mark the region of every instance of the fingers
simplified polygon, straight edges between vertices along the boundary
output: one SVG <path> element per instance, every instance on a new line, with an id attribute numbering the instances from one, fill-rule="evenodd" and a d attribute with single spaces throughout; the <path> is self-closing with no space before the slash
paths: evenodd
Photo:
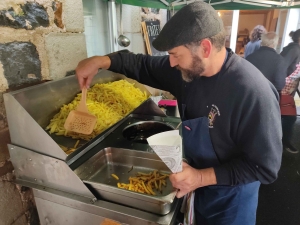
<path id="1" fill-rule="evenodd" d="M 85 85 L 85 83 L 86 83 L 84 78 L 80 76 L 77 76 L 76 74 L 79 84 L 81 91 Z"/>
<path id="2" fill-rule="evenodd" d="M 176 187 L 174 185 L 178 182 L 177 179 L 177 174 L 171 174 L 169 177 L 170 180 L 173 186 Z"/>
<path id="3" fill-rule="evenodd" d="M 94 76 L 95 75 L 91 75 L 89 76 L 88 76 L 86 80 L 85 85 L 87 89 L 90 87 L 92 80 Z"/>
<path id="4" fill-rule="evenodd" d="M 177 194 L 176 195 L 177 198 L 181 198 L 182 197 L 188 193 L 190 192 L 186 191 L 178 190 Z"/>
<path id="5" fill-rule="evenodd" d="M 182 161 L 182 166 L 183 168 L 188 167 L 190 167 L 189 164 L 185 163 L 187 162 Z"/>

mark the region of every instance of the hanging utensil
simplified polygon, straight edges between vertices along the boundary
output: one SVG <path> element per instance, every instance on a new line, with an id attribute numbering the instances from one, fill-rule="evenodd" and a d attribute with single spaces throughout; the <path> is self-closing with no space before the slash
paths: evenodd
<path id="1" fill-rule="evenodd" d="M 121 0 L 120 11 L 120 35 L 117 40 L 118 44 L 122 47 L 128 47 L 130 45 L 130 41 L 127 37 L 123 35 L 123 30 L 122 15 L 122 0 Z"/>
<path id="2" fill-rule="evenodd" d="M 89 112 L 86 103 L 86 96 L 87 92 L 86 88 L 82 88 L 82 94 L 80 102 L 76 109 L 77 110 L 72 110 L 69 114 L 65 122 L 64 127 L 67 131 L 70 131 L 83 134 L 87 134 L 87 135 L 92 133 L 95 125 L 97 121 L 97 118 Z"/>

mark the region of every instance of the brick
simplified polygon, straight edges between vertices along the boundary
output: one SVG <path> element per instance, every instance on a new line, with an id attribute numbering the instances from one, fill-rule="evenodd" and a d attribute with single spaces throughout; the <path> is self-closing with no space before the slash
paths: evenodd
<path id="1" fill-rule="evenodd" d="M 0 144 L 0 163 L 3 162 L 7 161 L 10 158 L 8 149 L 7 144 L 10 143 L 11 143 L 9 132 L 8 128 L 4 128 L 6 129 L 0 130 L 0 141 L 1 139 Z"/>

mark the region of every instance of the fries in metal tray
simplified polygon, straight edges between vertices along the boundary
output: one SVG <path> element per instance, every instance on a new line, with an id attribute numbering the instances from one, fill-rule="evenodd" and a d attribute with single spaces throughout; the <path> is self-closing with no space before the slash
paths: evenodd
<path id="1" fill-rule="evenodd" d="M 159 172 L 156 170 L 152 171 L 154 172 L 146 173 L 138 172 L 136 176 L 134 177 L 129 177 L 129 182 L 128 184 L 124 183 L 117 183 L 118 188 L 120 188 L 136 192 L 141 193 L 152 195 L 156 195 L 155 191 L 159 191 L 161 194 L 163 186 L 166 186 L 166 179 L 167 179 L 169 175 L 167 174 L 163 174 Z"/>

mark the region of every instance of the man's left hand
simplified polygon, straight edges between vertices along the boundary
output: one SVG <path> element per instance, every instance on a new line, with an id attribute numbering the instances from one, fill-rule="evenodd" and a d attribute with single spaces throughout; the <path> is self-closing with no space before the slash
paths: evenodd
<path id="1" fill-rule="evenodd" d="M 177 199 L 182 197 L 188 193 L 200 187 L 216 184 L 216 179 L 215 174 L 213 168 L 211 168 L 200 170 L 194 168 L 188 165 L 187 163 L 183 162 L 183 168 L 182 172 L 170 175 L 170 180 L 172 184 L 172 186 L 178 189 L 179 189 L 176 195 Z"/>

